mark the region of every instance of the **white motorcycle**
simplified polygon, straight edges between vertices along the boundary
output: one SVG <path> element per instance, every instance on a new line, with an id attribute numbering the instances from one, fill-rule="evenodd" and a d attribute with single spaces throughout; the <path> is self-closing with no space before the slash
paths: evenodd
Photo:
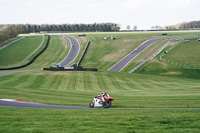
<path id="1" fill-rule="evenodd" d="M 107 96 L 103 99 L 106 101 L 103 101 L 100 95 L 94 97 L 94 99 L 89 105 L 90 108 L 99 107 L 109 108 L 111 106 L 112 102 L 111 101 L 115 100 L 107 94 Z"/>

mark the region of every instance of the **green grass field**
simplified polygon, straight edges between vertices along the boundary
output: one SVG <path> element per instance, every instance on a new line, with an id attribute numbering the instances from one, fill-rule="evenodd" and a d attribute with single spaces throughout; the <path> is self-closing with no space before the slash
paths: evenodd
<path id="1" fill-rule="evenodd" d="M 190 78 L 200 79 L 200 65 L 199 60 L 200 62 L 200 56 L 199 52 L 200 48 L 200 42 L 198 42 L 194 41 L 198 38 L 193 38 L 195 39 L 188 39 L 191 41 L 188 43 L 184 43 L 180 41 L 176 42 L 172 42 L 169 46 L 164 49 L 163 51 L 168 51 L 168 53 L 167 54 L 161 53 L 155 58 L 146 64 L 136 71 L 137 73 L 141 73 L 158 75 L 162 75 L 179 77 Z"/>
<path id="2" fill-rule="evenodd" d="M 86 36 L 87 40 L 91 41 L 91 43 L 86 55 L 85 56 L 83 61 L 81 65 L 84 67 L 94 68 L 98 68 L 101 71 L 106 71 L 121 59 L 137 47 L 143 42 L 149 39 L 158 38 L 163 38 L 183 36 L 193 36 L 198 34 L 200 32 L 196 31 L 191 31 L 189 32 L 165 32 L 169 34 L 166 36 L 161 36 L 162 32 L 128 32 L 120 33 L 122 32 L 116 33 L 105 32 L 101 33 L 87 33 Z M 135 62 L 138 64 L 138 61 L 134 61 L 133 61 L 131 65 L 127 66 L 124 71 L 128 72 L 127 71 L 132 69 L 132 65 L 135 65 Z M 103 38 L 107 36 L 111 37 L 111 35 L 117 39 L 115 40 L 104 40 Z M 151 54 L 160 47 L 157 43 L 156 47 L 152 48 L 151 51 L 153 51 L 148 53 Z M 70 34 L 76 36 L 79 34 Z M 138 56 L 138 58 L 143 58 L 144 54 L 142 57 Z"/>
<path id="3" fill-rule="evenodd" d="M 5 41 L 0 43 L 0 47 L 1 47 L 11 42 L 20 38 L 21 38 L 20 35 L 19 37 L 13 38 L 6 40 Z"/>
<path id="4" fill-rule="evenodd" d="M 52 63 L 58 63 L 62 61 L 67 55 L 70 49 L 70 45 L 68 40 L 60 36 L 58 36 L 50 35 L 51 39 L 48 47 L 44 52 L 44 53 L 39 56 L 35 61 L 34 63 L 22 69 L 30 70 L 31 69 L 41 69 L 43 67 L 51 67 L 52 65 Z"/>
<path id="5" fill-rule="evenodd" d="M 1 125 L 0 132 L 10 132 L 21 133 L 25 132 L 40 133 L 52 133 L 56 132 L 60 133 L 89 132 L 93 133 L 102 132 L 112 132 L 121 133 L 121 132 L 128 133 L 126 132 L 133 133 L 162 133 L 199 133 L 200 129 L 199 125 L 200 119 L 200 115 L 199 110 L 141 110 L 143 109 L 135 110 L 100 109 L 82 110 L 71 110 L 49 109 L 13 108 L 0 108 L 0 123 Z"/>
<path id="6" fill-rule="evenodd" d="M 44 47 L 46 43 L 47 37 L 39 36 L 27 36 L 27 37 L 21 40 L 20 40 L 13 44 L 0 51 L 0 67 L 5 68 L 22 65 L 26 63 L 32 59 L 36 54 L 40 52 L 43 47 Z M 36 51 L 35 51 L 39 46 L 42 42 L 43 38 L 44 40 L 44 42 L 40 48 Z"/>
<path id="7" fill-rule="evenodd" d="M 135 73 L 128 73 L 132 66 L 137 64 L 149 55 L 155 52 L 164 42 L 158 42 L 149 47 L 134 60 L 121 72 L 108 72 L 107 69 L 117 62 L 127 54 L 147 39 L 163 37 L 160 32 L 129 32 L 125 33 L 86 33 L 86 39 L 92 42 L 81 65 L 84 67 L 91 67 L 98 68 L 100 72 L 54 72 L 35 70 L 44 67 L 50 67 L 52 63 L 58 63 L 66 56 L 70 48 L 69 42 L 60 36 L 51 35 L 51 40 L 49 46 L 43 54 L 37 58 L 35 62 L 29 66 L 22 69 L 34 69 L 33 71 L 10 74 L 0 76 L 0 98 L 14 99 L 46 104 L 78 106 L 88 106 L 95 96 L 105 90 L 109 95 L 115 99 L 112 104 L 112 108 L 123 108 L 121 109 L 96 109 L 74 110 L 52 109 L 16 108 L 0 107 L 0 132 L 78 132 L 130 132 L 134 133 L 147 132 L 182 133 L 187 132 L 196 133 L 200 132 L 199 121 L 200 123 L 200 111 L 187 109 L 179 110 L 166 110 L 158 109 L 146 110 L 141 108 L 200 108 L 200 84 L 197 71 L 200 69 L 189 69 L 161 61 L 160 57 L 162 53 L 154 59 L 146 64 Z M 173 47 L 171 51 L 164 55 L 165 60 L 176 59 L 178 61 L 183 58 L 176 58 L 180 54 L 174 54 L 174 51 L 179 52 L 184 58 L 186 52 L 191 55 L 186 59 L 180 61 L 184 62 L 195 56 L 192 55 L 196 52 L 195 57 L 195 61 L 188 61 L 188 64 L 195 64 L 199 65 L 198 61 L 198 46 L 192 42 L 197 43 L 191 40 L 191 44 L 172 43 L 166 49 Z M 169 35 L 164 37 L 194 35 L 199 32 L 195 31 L 193 32 L 167 32 Z M 116 40 L 103 40 L 103 36 L 112 36 L 116 37 Z M 85 38 L 78 38 L 81 43 L 83 48 L 85 45 Z M 140 108 L 142 109 L 130 110 L 124 108 Z M 183 72 L 181 76 L 177 74 L 178 71 Z M 71 33 L 70 35 L 78 36 Z"/>
<path id="8" fill-rule="evenodd" d="M 140 63 L 149 57 L 153 54 L 166 43 L 167 43 L 167 40 L 161 40 L 163 41 L 159 41 L 153 44 L 146 49 L 134 59 L 123 69 L 122 68 L 122 72 L 128 72 L 130 71 Z"/>
<path id="9" fill-rule="evenodd" d="M 88 106 L 89 102 L 93 101 L 93 97 L 99 94 L 104 90 L 116 99 L 113 103 L 113 107 L 143 107 L 165 107 L 163 108 L 172 107 L 200 107 L 199 102 L 200 92 L 199 94 L 200 85 L 199 80 L 192 80 L 175 78 L 159 76 L 155 76 L 139 74 L 134 74 L 111 72 L 59 72 L 37 71 L 31 72 L 26 72 L 0 76 L 0 92 L 2 98 L 16 99 L 39 103 L 52 104 L 62 105 L 83 106 Z"/>

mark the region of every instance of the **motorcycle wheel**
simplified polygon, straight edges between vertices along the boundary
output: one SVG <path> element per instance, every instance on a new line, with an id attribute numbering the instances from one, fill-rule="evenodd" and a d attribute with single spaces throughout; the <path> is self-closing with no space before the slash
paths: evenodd
<path id="1" fill-rule="evenodd" d="M 94 103 L 92 101 L 89 105 L 90 108 L 93 108 L 94 107 Z"/>
<path id="2" fill-rule="evenodd" d="M 105 108 L 109 108 L 110 107 L 112 103 L 111 104 L 111 100 L 106 100 L 103 107 Z"/>

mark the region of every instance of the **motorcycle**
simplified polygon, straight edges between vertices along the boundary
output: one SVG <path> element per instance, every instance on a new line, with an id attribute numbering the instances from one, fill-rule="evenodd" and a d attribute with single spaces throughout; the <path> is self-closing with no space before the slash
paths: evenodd
<path id="1" fill-rule="evenodd" d="M 104 100 L 106 101 L 103 101 L 100 95 L 94 97 L 94 99 L 89 105 L 90 108 L 99 107 L 109 108 L 111 106 L 112 102 L 111 101 L 115 100 L 107 94 L 108 95 L 104 97 Z"/>

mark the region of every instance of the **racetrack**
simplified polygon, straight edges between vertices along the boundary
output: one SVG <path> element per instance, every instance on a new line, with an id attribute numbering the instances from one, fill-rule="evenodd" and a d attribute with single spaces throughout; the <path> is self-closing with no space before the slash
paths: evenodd
<path id="1" fill-rule="evenodd" d="M 3 75 L 15 73 L 20 72 L 33 71 L 31 70 L 20 70 L 18 71 L 12 71 L 0 72 L 0 76 Z"/>
<path id="2" fill-rule="evenodd" d="M 163 40 L 161 39 L 150 39 L 152 40 L 148 40 L 141 44 L 141 45 L 131 52 L 126 56 L 118 62 L 107 71 L 120 71 L 131 61 L 136 57 L 144 50 L 152 44 L 156 42 L 156 41 Z"/>
<path id="3" fill-rule="evenodd" d="M 21 103 L 5 102 L 5 101 L 1 103 L 0 101 L 0 106 L 5 107 L 22 107 L 37 108 L 50 108 L 65 109 L 90 109 L 87 107 L 80 107 L 74 106 L 76 107 L 72 106 L 65 106 L 49 105 L 40 104 L 30 103 Z M 112 107 L 109 109 L 200 109 L 200 108 L 112 108 Z M 9 74 L 6 72 L 2 72 L 1 74 L 0 72 L 0 75 L 3 74 L 1 75 L 5 74 Z M 16 72 L 20 72 L 18 71 L 14 71 L 10 73 Z"/>
<path id="4" fill-rule="evenodd" d="M 32 103 L 21 101 L 23 102 L 18 102 L 6 101 L 0 100 L 0 107 L 17 107 L 32 108 L 48 108 L 63 109 L 87 109 L 90 107 L 86 107 L 72 106 L 64 106 L 52 105 L 48 105 L 36 103 Z"/>
<path id="5" fill-rule="evenodd" d="M 68 38 L 70 42 L 71 47 L 70 51 L 67 56 L 66 56 L 64 60 L 62 60 L 59 64 L 60 67 L 64 67 L 69 64 L 76 58 L 78 54 L 80 49 L 80 45 L 76 38 L 73 37 L 68 35 L 64 35 L 64 37 Z"/>
<path id="6" fill-rule="evenodd" d="M 89 107 L 73 106 L 64 106 L 54 105 L 50 105 L 35 103 L 31 103 L 22 101 L 18 102 L 6 101 L 4 101 L 0 99 L 0 107 L 14 107 L 29 108 L 46 108 L 61 109 L 90 109 Z M 112 108 L 112 107 L 108 109 L 127 109 L 140 110 L 138 109 L 147 110 L 187 110 L 185 109 L 194 110 L 200 110 L 200 108 L 114 108 L 116 107 Z"/>

